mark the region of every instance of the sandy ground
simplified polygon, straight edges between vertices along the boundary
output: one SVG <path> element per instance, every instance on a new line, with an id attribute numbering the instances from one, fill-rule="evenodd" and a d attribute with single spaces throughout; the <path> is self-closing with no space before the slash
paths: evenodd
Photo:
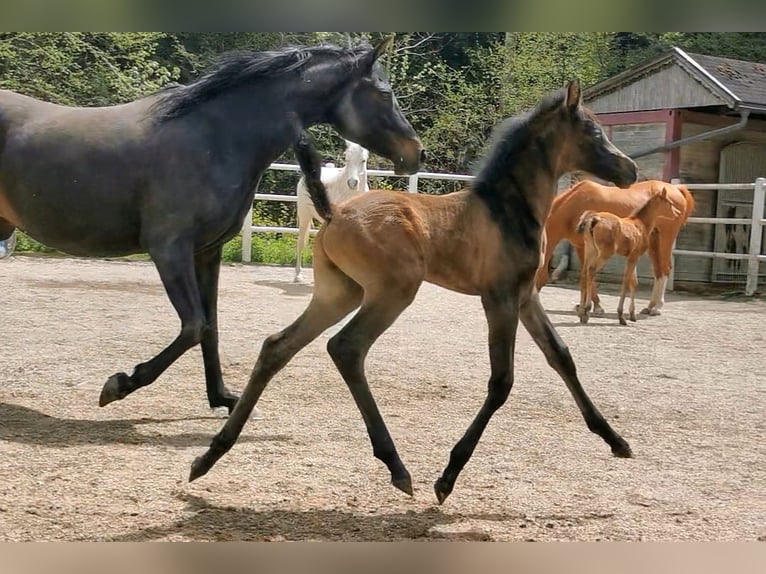
<path id="1" fill-rule="evenodd" d="M 0 535 L 3 540 L 391 540 L 414 539 L 527 540 L 751 540 L 766 537 L 765 302 L 669 295 L 665 313 L 621 328 L 615 319 L 616 296 L 603 296 L 608 316 L 580 326 L 571 309 L 578 295 L 570 288 L 547 286 L 541 297 L 573 354 L 587 392 L 614 426 L 632 445 L 636 459 L 615 459 L 601 440 L 587 430 L 567 390 L 522 328 L 517 348 L 516 383 L 508 403 L 497 413 L 445 506 L 437 507 L 431 486 L 485 396 L 488 367 L 485 324 L 479 300 L 424 284 L 415 302 L 374 347 L 367 364 L 372 387 L 404 462 L 413 475 L 416 491 L 412 500 L 390 486 L 386 468 L 373 457 L 361 418 L 324 348 L 332 329 L 298 355 L 272 383 L 259 404 L 264 418 L 248 422 L 238 444 L 209 474 L 191 485 L 185 482 L 191 461 L 204 450 L 224 419 L 206 407 L 200 350 L 192 349 L 154 384 L 102 409 L 97 406 L 99 391 L 108 376 L 151 357 L 177 335 L 178 322 L 151 263 L 17 257 L 0 263 Z M 221 281 L 221 352 L 227 384 L 241 390 L 264 337 L 287 325 L 308 303 L 311 285 L 292 285 L 290 269 L 252 266 L 224 266 Z"/>

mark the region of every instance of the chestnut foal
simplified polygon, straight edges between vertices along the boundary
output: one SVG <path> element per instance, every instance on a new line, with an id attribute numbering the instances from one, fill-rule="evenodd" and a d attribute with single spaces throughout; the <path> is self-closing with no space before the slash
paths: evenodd
<path id="1" fill-rule="evenodd" d="M 635 292 L 637 281 L 636 269 L 639 259 L 650 247 L 650 239 L 661 218 L 673 221 L 682 215 L 670 198 L 666 188 L 662 187 L 660 191 L 655 191 L 646 202 L 627 217 L 621 217 L 609 212 L 586 211 L 581 217 L 575 231 L 583 236 L 584 254 L 580 279 L 581 298 L 577 311 L 581 323 L 587 323 L 592 299 L 596 290 L 595 279 L 597 273 L 613 255 L 618 254 L 627 258 L 617 311 L 619 324 L 627 325 L 623 312 L 626 293 L 629 289 L 631 299 L 629 311 L 630 321 L 636 322 L 635 305 Z"/>
<path id="2" fill-rule="evenodd" d="M 461 470 L 470 458 L 493 413 L 506 401 L 513 383 L 514 346 L 519 318 L 567 385 L 590 430 L 602 437 L 617 457 L 632 457 L 628 443 L 614 431 L 590 400 L 579 381 L 570 353 L 550 322 L 539 301 L 533 280 L 541 257 L 541 235 L 559 177 L 573 170 L 587 171 L 625 187 L 636 181 L 636 164 L 612 145 L 593 115 L 582 106 L 579 81 L 571 81 L 565 89 L 545 98 L 533 111 L 500 124 L 472 187 L 440 197 L 375 190 L 331 207 L 320 180 L 320 158 L 305 140 L 297 151 L 315 205 L 326 222 L 314 241 L 314 293 L 308 308 L 292 325 L 265 340 L 245 391 L 223 428 L 213 439 L 209 450 L 193 462 L 190 481 L 204 475 L 235 443 L 251 411 L 270 379 L 300 350 L 357 307 L 361 307 L 348 324 L 328 342 L 327 349 L 350 390 L 366 425 L 375 456 L 388 466 L 393 486 L 412 496 L 411 477 L 400 458 L 368 385 L 364 368 L 365 357 L 374 342 L 412 302 L 423 280 L 458 292 L 480 296 L 488 320 L 491 373 L 487 398 L 473 422 L 451 452 L 449 463 L 434 488 L 440 504 L 448 497 Z"/>

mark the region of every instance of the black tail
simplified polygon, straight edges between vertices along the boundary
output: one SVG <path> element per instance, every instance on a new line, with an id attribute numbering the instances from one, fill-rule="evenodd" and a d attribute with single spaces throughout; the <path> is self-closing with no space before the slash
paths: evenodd
<path id="1" fill-rule="evenodd" d="M 306 186 L 313 204 L 318 214 L 325 222 L 329 222 L 332 218 L 333 210 L 325 187 L 321 180 L 321 157 L 313 144 L 310 136 L 307 132 L 303 131 L 299 139 L 293 147 L 296 157 L 301 169 Z"/>

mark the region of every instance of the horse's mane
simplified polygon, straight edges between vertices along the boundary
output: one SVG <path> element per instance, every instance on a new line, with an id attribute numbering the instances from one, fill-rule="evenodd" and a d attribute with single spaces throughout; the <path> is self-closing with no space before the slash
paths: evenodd
<path id="1" fill-rule="evenodd" d="M 188 85 L 172 85 L 158 92 L 158 99 L 152 108 L 158 122 L 179 117 L 222 93 L 258 79 L 280 75 L 299 70 L 305 69 L 312 60 L 319 58 L 345 59 L 352 65 L 356 64 L 361 56 L 370 50 L 369 46 L 361 45 L 351 48 L 344 48 L 325 44 L 311 47 L 297 46 L 290 46 L 274 50 L 257 52 L 241 51 L 223 54 L 204 75 Z"/>

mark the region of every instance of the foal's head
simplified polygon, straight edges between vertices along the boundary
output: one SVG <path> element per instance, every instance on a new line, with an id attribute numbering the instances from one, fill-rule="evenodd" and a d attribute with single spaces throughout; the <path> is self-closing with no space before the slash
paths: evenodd
<path id="1" fill-rule="evenodd" d="M 357 58 L 352 80 L 330 112 L 330 120 L 344 138 L 356 142 L 382 156 L 392 160 L 396 174 L 410 174 L 416 172 L 425 158 L 425 152 L 421 142 L 416 133 L 401 111 L 385 73 L 378 60 L 394 38 L 390 37 Z"/>
<path id="2" fill-rule="evenodd" d="M 637 167 L 634 162 L 611 143 L 602 127 L 592 112 L 583 106 L 581 88 L 578 80 L 572 80 L 558 97 L 549 102 L 549 109 L 541 116 L 547 120 L 545 124 L 556 130 L 559 137 L 563 136 L 566 143 L 559 160 L 561 172 L 584 171 L 624 188 L 634 183 L 637 178 Z M 549 114 L 555 114 L 551 123 Z"/>
<path id="3" fill-rule="evenodd" d="M 345 161 L 346 184 L 350 190 L 357 190 L 361 182 L 362 190 L 366 190 L 367 172 L 367 164 L 369 153 L 367 149 L 353 142 L 346 140 Z"/>

